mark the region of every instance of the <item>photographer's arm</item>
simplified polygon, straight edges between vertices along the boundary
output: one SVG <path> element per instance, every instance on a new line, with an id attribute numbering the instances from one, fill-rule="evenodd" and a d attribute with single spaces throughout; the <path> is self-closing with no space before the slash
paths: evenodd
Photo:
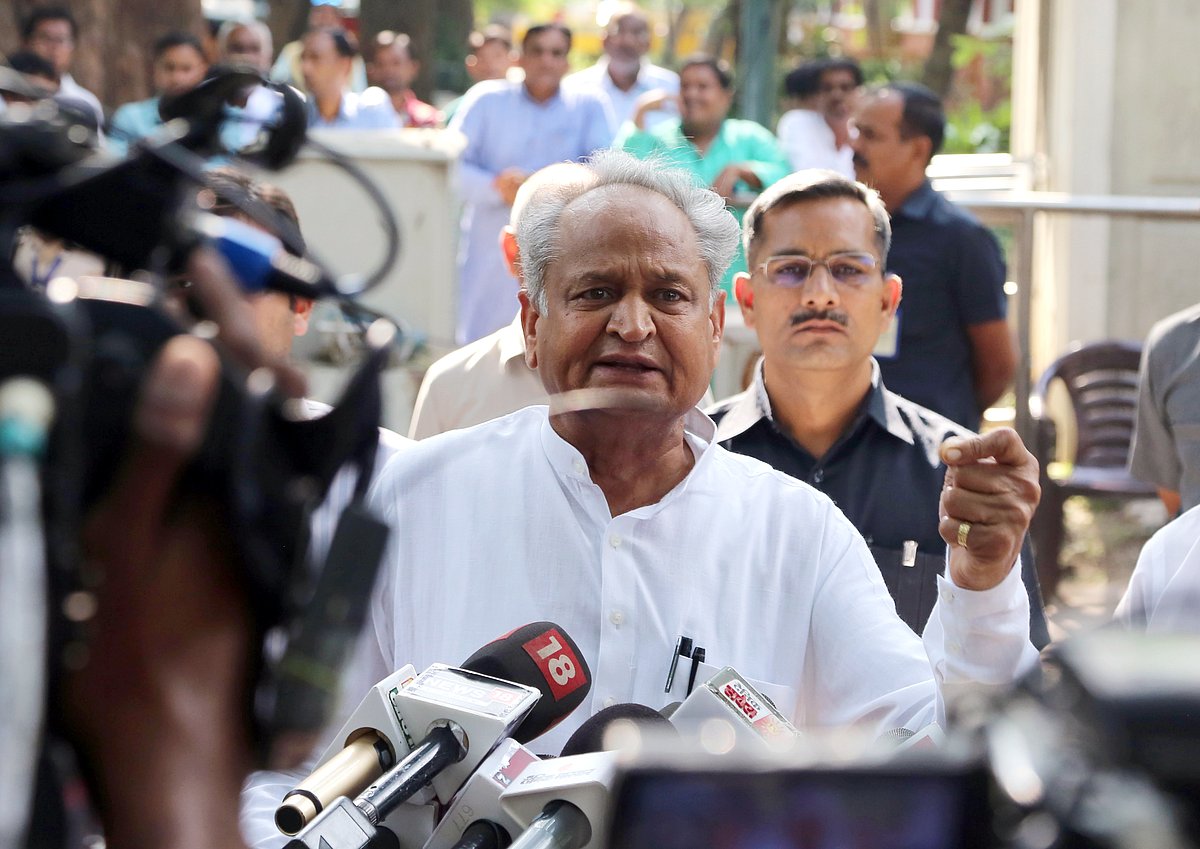
<path id="1" fill-rule="evenodd" d="M 251 765 L 249 689 L 252 661 L 258 651 L 252 614 L 235 563 L 221 504 L 178 488 L 183 471 L 203 440 L 221 369 L 216 352 L 205 340 L 179 335 L 167 344 L 148 373 L 134 418 L 133 443 L 109 492 L 87 518 L 83 535 L 84 557 L 100 578 L 86 665 L 64 675 L 59 724 L 79 753 L 110 845 L 130 849 L 205 849 L 243 845 L 236 825 L 240 784 Z M 240 296 L 219 260 L 201 252 L 188 271 L 221 329 L 220 338 L 246 369 L 268 364 L 248 331 L 236 321 Z M 275 372 L 282 385 L 296 382 L 296 376 Z"/>

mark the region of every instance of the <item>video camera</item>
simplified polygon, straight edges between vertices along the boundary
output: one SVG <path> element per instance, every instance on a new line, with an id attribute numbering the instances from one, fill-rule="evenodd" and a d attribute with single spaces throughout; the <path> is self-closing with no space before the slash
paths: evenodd
<path id="1" fill-rule="evenodd" d="M 230 199 L 252 226 L 207 214 L 193 203 L 212 158 L 233 155 L 261 168 L 285 168 L 307 140 L 304 104 L 297 92 L 244 69 L 216 68 L 196 89 L 161 103 L 162 128 L 131 145 L 128 157 L 118 160 L 96 149 L 94 131 L 69 106 L 50 99 L 10 106 L 0 118 L 0 396 L 12 381 L 33 381 L 54 408 L 40 449 L 38 440 L 0 440 L 0 470 L 16 464 L 15 452 L 32 459 L 37 472 L 32 511 L 0 499 L 0 525 L 29 514 L 44 557 L 45 586 L 2 604 L 45 611 L 49 697 L 64 659 L 85 642 L 84 624 L 66 601 L 94 590 L 78 546 L 82 517 L 106 490 L 128 439 L 130 417 L 143 373 L 165 342 L 177 334 L 211 329 L 213 315 L 189 329 L 163 308 L 167 281 L 177 277 L 198 245 L 216 247 L 247 292 L 273 289 L 310 298 L 336 299 L 357 316 L 371 315 L 352 299 L 382 278 L 400 251 L 396 219 L 369 180 L 333 151 L 309 141 L 361 183 L 377 204 L 389 250 L 375 273 L 335 277 L 318 261 L 282 251 L 298 243 L 295 226 L 250 196 Z M 288 670 L 323 668 L 333 680 L 365 609 L 386 531 L 377 523 L 357 539 L 370 538 L 374 557 L 360 555 L 320 574 L 306 562 L 309 518 L 341 467 L 357 468 L 356 506 L 372 478 L 381 409 L 379 378 L 395 335 L 395 326 L 376 320 L 365 334 L 367 354 L 334 410 L 317 420 L 298 417 L 273 389 L 222 352 L 222 379 L 208 434 L 185 483 L 224 505 L 258 628 L 287 638 L 287 653 L 263 659 L 253 708 L 257 737 L 264 748 L 281 731 L 314 731 L 322 726 L 335 698 L 331 688 Z M 121 277 L 49 280 L 43 291 L 24 284 L 9 261 L 22 228 L 65 241 L 104 258 Z M 236 102 L 257 85 L 273 89 L 279 108 L 246 149 L 229 152 L 222 143 L 222 128 L 239 118 Z M 336 615 L 307 607 L 315 581 L 339 583 L 346 603 Z M 0 422 L 9 434 L 39 428 L 38 422 Z M 41 703 L 43 687 L 32 686 L 29 698 Z M 358 531 L 372 520 L 357 510 Z M 27 657 L 12 660 L 28 668 L 40 665 Z"/>
<path id="2" fill-rule="evenodd" d="M 1200 671 L 1200 636 L 1135 634 L 1109 630 L 1075 637 L 1054 648 L 1042 667 L 1011 692 L 970 694 L 956 704 L 954 729 L 938 747 L 907 744 L 855 753 L 844 736 L 826 742 L 801 735 L 792 749 L 772 755 L 681 746 L 675 740 L 655 751 L 652 738 L 638 741 L 612 790 L 608 845 L 625 849 L 681 849 L 698 845 L 753 849 L 844 849 L 1034 849 L 1194 849 L 1200 845 Z M 725 737 L 708 729 L 712 742 Z"/>

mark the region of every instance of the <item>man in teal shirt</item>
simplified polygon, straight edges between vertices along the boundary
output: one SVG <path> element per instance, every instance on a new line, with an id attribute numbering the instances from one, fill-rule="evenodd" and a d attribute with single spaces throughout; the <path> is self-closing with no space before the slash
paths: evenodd
<path id="1" fill-rule="evenodd" d="M 677 97 L 664 92 L 651 92 L 639 99 L 631 120 L 625 123 L 613 145 L 641 158 L 659 155 L 668 162 L 691 172 L 700 183 L 721 195 L 739 222 L 754 195 L 790 172 L 788 160 L 777 139 L 770 131 L 756 122 L 727 117 L 733 100 L 733 78 L 726 62 L 704 55 L 696 55 L 685 61 L 680 71 L 680 93 Z M 649 130 L 645 129 L 645 115 L 673 99 L 677 99 L 681 118 L 660 124 Z M 731 296 L 733 275 L 747 270 L 740 246 L 738 255 L 722 282 L 723 287 Z"/>

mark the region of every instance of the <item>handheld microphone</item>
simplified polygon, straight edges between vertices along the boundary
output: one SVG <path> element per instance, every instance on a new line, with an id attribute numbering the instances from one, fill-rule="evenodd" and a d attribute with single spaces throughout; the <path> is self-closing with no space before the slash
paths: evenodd
<path id="1" fill-rule="evenodd" d="M 525 830 L 513 843 L 510 849 L 582 849 L 607 846 L 607 813 L 609 794 L 615 774 L 617 754 L 613 752 L 595 752 L 533 763 L 527 767 L 518 780 L 501 795 L 501 805 L 519 822 L 525 824 Z"/>
<path id="2" fill-rule="evenodd" d="M 271 234 L 236 218 L 205 213 L 195 213 L 190 220 L 191 228 L 196 234 L 209 240 L 230 266 L 245 292 L 254 294 L 269 290 L 277 291 L 315 300 L 340 294 L 337 285 L 316 264 L 288 252 L 281 241 Z"/>
<path id="3" fill-rule="evenodd" d="M 504 790 L 513 784 L 527 767 L 539 758 L 516 740 L 508 739 L 501 742 L 482 763 L 461 789 L 426 843 L 423 849 L 467 849 L 467 847 L 500 849 L 510 843 L 514 834 L 519 834 L 523 827 L 500 805 L 500 797 Z"/>
<path id="4" fill-rule="evenodd" d="M 544 621 L 529 624 L 508 633 L 478 650 L 463 664 L 463 668 L 495 677 L 528 683 L 542 691 L 543 698 L 511 736 L 523 743 L 528 742 L 552 728 L 580 705 L 591 689 L 590 672 L 575 642 L 556 624 Z"/>
<path id="5" fill-rule="evenodd" d="M 678 732 L 669 720 L 658 711 L 640 704 L 627 703 L 613 705 L 598 712 L 587 720 L 572 734 L 563 747 L 560 756 L 565 757 L 606 750 L 605 738 L 610 729 L 623 723 L 631 723 L 643 731 L 664 732 L 678 736 Z"/>
<path id="6" fill-rule="evenodd" d="M 790 744 L 800 733 L 794 725 L 764 696 L 743 677 L 731 667 L 725 667 L 697 688 L 670 714 L 670 721 L 684 737 L 700 734 L 700 727 L 713 720 L 725 721 L 731 733 L 733 743 L 776 748 Z"/>

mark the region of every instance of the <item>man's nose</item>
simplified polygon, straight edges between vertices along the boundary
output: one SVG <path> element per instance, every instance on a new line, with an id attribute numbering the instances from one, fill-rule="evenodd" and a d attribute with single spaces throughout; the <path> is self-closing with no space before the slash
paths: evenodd
<path id="1" fill-rule="evenodd" d="M 653 335 L 655 330 L 651 308 L 639 295 L 629 295 L 622 298 L 615 304 L 609 319 L 608 330 L 628 342 L 642 341 Z"/>
<path id="2" fill-rule="evenodd" d="M 837 305 L 840 300 L 840 294 L 835 280 L 827 267 L 823 265 L 813 265 L 802 287 L 802 292 L 805 304 L 815 308 L 824 308 Z"/>

